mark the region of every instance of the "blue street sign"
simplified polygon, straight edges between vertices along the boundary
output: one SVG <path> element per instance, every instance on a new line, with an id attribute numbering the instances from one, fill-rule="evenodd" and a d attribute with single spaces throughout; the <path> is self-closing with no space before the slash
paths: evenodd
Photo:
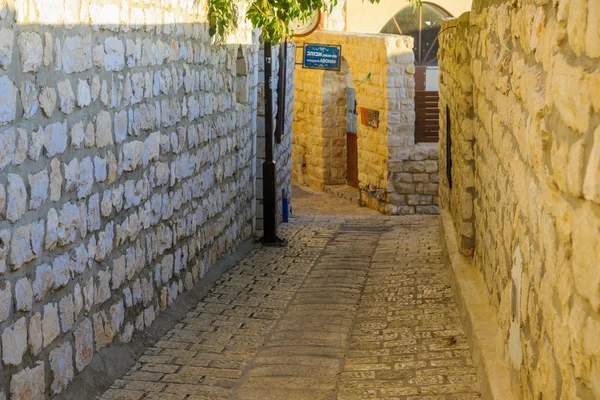
<path id="1" fill-rule="evenodd" d="M 302 62 L 303 68 L 316 69 L 333 70 L 340 71 L 341 50 L 341 46 L 333 45 L 305 44 L 304 48 L 303 63 Z"/>

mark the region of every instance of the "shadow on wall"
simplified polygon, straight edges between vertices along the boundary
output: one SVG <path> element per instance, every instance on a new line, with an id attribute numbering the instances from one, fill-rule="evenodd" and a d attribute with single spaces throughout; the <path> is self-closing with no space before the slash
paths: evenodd
<path id="1" fill-rule="evenodd" d="M 237 33 L 225 45 L 215 45 L 208 35 L 205 3 L 179 0 L 149 4 L 31 0 L 0 7 L 0 237 L 0 324 L 3 366 L 0 375 L 0 396 L 42 398 L 62 392 L 104 347 L 130 341 L 134 332 L 143 330 L 184 291 L 192 289 L 218 259 L 251 236 L 255 217 L 256 98 L 258 38 L 242 20 Z"/>

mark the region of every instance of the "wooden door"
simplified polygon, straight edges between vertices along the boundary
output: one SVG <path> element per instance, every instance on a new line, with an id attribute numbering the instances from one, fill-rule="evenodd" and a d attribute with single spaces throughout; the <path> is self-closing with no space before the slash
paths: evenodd
<path id="1" fill-rule="evenodd" d="M 347 168 L 346 173 L 346 177 L 347 185 L 358 188 L 358 157 L 357 134 L 357 115 L 356 92 L 355 88 L 347 88 L 346 93 L 346 141 Z"/>
<path id="2" fill-rule="evenodd" d="M 416 115 L 415 126 L 415 142 L 438 142 L 439 132 L 439 112 L 438 107 L 439 95 L 437 91 L 415 91 L 415 111 Z"/>

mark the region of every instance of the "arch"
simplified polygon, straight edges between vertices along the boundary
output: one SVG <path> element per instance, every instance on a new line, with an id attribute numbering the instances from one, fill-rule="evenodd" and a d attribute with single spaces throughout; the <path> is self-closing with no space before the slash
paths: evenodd
<path id="1" fill-rule="evenodd" d="M 428 2 L 423 2 L 421 7 L 412 6 L 412 5 L 404 7 L 393 16 L 381 29 L 380 33 L 412 36 L 414 40 L 414 45 L 413 50 L 415 54 L 415 62 L 416 66 L 437 66 L 437 51 L 439 46 L 437 36 L 440 30 L 440 19 L 453 17 L 448 11 L 436 4 Z"/>

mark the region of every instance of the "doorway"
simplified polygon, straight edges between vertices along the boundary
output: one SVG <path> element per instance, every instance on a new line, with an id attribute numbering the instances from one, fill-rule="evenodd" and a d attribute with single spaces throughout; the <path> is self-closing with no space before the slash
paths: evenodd
<path id="1" fill-rule="evenodd" d="M 441 27 L 440 20 L 452 16 L 446 10 L 435 4 L 423 2 L 421 7 L 407 6 L 403 8 L 390 19 L 380 32 L 387 34 L 394 34 L 411 36 L 414 40 L 415 67 L 416 66 L 414 77 L 415 81 L 415 143 L 430 142 L 438 142 L 439 131 L 438 90 L 438 77 L 439 73 L 437 53 L 439 47 L 438 36 Z"/>

